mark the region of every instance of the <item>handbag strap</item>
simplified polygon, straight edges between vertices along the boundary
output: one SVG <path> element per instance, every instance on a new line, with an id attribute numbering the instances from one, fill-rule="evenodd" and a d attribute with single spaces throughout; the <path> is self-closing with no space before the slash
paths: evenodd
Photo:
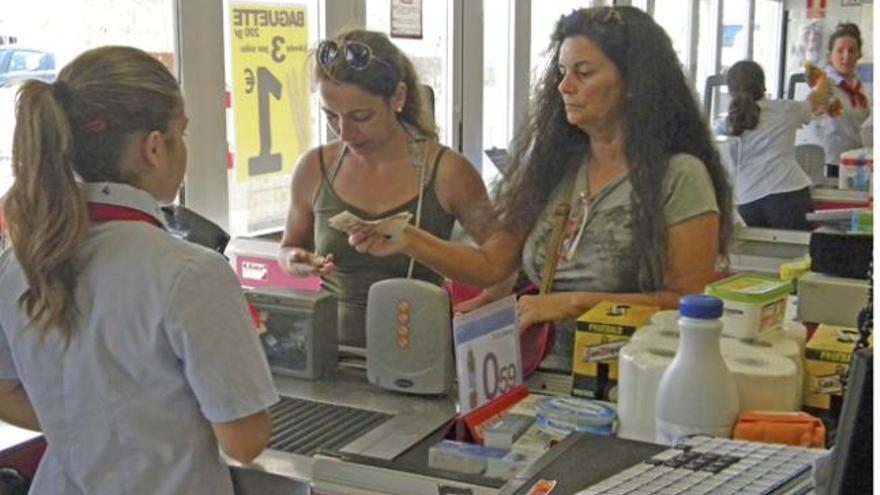
<path id="1" fill-rule="evenodd" d="M 553 225 L 550 238 L 548 245 L 539 288 L 539 294 L 548 294 L 551 289 L 557 266 L 559 257 L 558 250 L 561 242 L 565 227 L 571 208 L 572 195 L 578 175 L 576 175 L 564 188 L 561 201 L 557 205 L 553 215 Z"/>

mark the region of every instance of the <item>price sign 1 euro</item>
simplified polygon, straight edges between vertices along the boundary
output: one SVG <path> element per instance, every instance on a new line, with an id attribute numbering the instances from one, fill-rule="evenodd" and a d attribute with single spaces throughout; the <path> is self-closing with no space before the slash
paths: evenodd
<path id="1" fill-rule="evenodd" d="M 521 359 L 516 321 L 516 301 L 514 296 L 510 296 L 453 319 L 453 326 L 460 409 L 461 413 L 465 414 L 497 398 L 522 383 Z"/>

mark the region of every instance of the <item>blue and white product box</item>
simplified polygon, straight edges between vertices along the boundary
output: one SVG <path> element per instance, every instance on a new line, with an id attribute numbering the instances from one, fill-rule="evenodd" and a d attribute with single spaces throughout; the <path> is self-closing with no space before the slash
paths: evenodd
<path id="1" fill-rule="evenodd" d="M 486 470 L 489 459 L 502 459 L 509 451 L 504 449 L 489 447 L 463 442 L 448 440 L 443 440 L 429 448 L 428 466 L 437 469 L 444 469 L 469 474 L 481 474 Z"/>
<path id="2" fill-rule="evenodd" d="M 453 319 L 453 334 L 454 338 L 460 409 L 461 414 L 466 414 L 511 390 L 522 383 L 521 359 L 516 321 L 516 301 L 514 295 L 505 298 Z"/>
<path id="3" fill-rule="evenodd" d="M 507 413 L 499 419 L 488 426 L 483 432 L 483 444 L 486 446 L 510 449 L 514 443 L 534 422 L 534 418 L 529 416 L 511 413 Z"/>

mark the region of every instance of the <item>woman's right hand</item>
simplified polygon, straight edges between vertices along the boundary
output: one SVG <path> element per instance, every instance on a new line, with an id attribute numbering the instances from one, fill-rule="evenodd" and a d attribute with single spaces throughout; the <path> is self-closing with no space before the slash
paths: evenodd
<path id="1" fill-rule="evenodd" d="M 300 248 L 292 247 L 294 248 L 282 248 L 279 257 L 279 266 L 288 274 L 295 277 L 304 277 L 325 275 L 332 272 L 335 268 L 335 263 L 334 256 L 330 254 L 322 256 L 310 251 Z"/>

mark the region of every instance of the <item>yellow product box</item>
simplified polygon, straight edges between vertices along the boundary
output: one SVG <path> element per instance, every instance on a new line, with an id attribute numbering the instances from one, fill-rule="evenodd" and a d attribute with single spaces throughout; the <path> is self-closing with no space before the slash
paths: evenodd
<path id="1" fill-rule="evenodd" d="M 659 311 L 659 307 L 639 305 L 623 304 L 606 301 L 598 304 L 586 312 L 577 319 L 577 329 L 575 334 L 572 365 L 572 395 L 600 399 L 607 399 L 607 393 L 618 380 L 617 358 L 622 348 L 639 327 L 645 325 L 653 314 Z"/>
<path id="2" fill-rule="evenodd" d="M 842 380 L 849 368 L 853 350 L 859 337 L 858 331 L 852 328 L 820 324 L 806 345 L 805 351 L 804 402 L 805 406 L 823 409 L 830 409 L 832 395 L 840 395 L 842 391 Z"/>

